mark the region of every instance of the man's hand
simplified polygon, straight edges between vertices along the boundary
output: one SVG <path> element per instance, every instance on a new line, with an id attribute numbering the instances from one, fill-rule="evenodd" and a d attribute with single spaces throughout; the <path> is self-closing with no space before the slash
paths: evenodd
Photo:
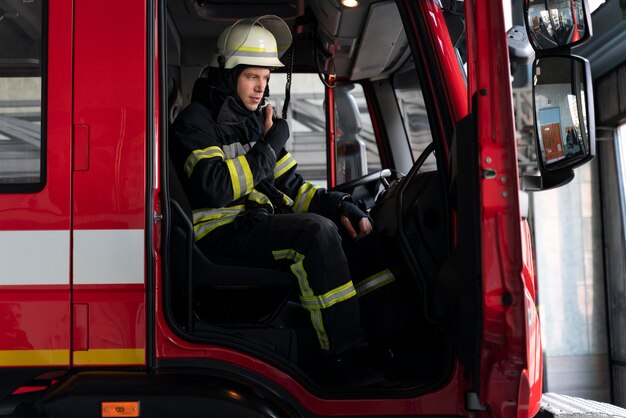
<path id="1" fill-rule="evenodd" d="M 268 105 L 263 108 L 264 116 L 265 114 L 264 129 L 264 135 L 266 135 L 273 125 L 273 106 L 269 105 Z"/>
<path id="2" fill-rule="evenodd" d="M 370 234 L 373 228 L 369 218 L 365 217 L 359 221 L 359 229 L 358 234 L 347 216 L 340 216 L 340 221 L 348 233 L 350 237 L 357 241 L 365 237 Z"/>
<path id="3" fill-rule="evenodd" d="M 266 110 L 265 128 L 269 127 L 265 133 L 264 140 L 267 144 L 271 146 L 277 156 L 285 145 L 290 136 L 288 123 L 283 119 L 279 118 L 272 120 L 271 116 L 273 112 L 272 110 Z M 269 105 L 264 109 L 271 108 Z"/>
<path id="4" fill-rule="evenodd" d="M 354 204 L 348 201 L 343 201 L 339 207 L 340 217 L 340 221 L 348 233 L 350 237 L 358 241 L 370 234 L 373 228 L 370 220 L 367 214 L 360 209 Z"/>

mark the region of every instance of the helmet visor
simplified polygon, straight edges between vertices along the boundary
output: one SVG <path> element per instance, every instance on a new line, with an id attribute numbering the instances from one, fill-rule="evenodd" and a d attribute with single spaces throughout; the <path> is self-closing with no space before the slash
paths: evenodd
<path id="1" fill-rule="evenodd" d="M 278 57 L 281 58 L 290 46 L 292 41 L 292 35 L 288 26 L 280 17 L 273 15 L 265 15 L 256 19 L 255 23 L 259 24 L 272 33 L 277 43 Z"/>

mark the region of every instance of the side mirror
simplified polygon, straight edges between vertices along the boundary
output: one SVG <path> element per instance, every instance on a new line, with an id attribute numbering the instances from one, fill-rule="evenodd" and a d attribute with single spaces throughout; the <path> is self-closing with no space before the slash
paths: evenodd
<path id="1" fill-rule="evenodd" d="M 532 46 L 537 51 L 553 51 L 581 44 L 591 37 L 592 31 L 590 14 L 587 0 L 525 0 L 526 29 Z"/>
<path id="2" fill-rule="evenodd" d="M 591 160 L 595 154 L 595 126 L 593 108 L 593 93 L 589 62 L 584 58 L 573 56 L 545 56 L 535 60 L 533 67 L 533 97 L 536 141 L 539 167 L 542 173 L 552 173 L 565 170 L 569 171 Z"/>

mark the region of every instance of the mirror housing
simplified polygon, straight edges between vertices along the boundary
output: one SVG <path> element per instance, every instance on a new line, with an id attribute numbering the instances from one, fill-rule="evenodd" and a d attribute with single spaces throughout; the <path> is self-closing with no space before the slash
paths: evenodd
<path id="1" fill-rule="evenodd" d="M 595 124 L 593 106 L 593 88 L 589 62 L 585 58 L 567 55 L 544 55 L 540 58 L 537 58 L 533 64 L 533 103 L 537 161 L 541 176 L 521 176 L 520 181 L 522 190 L 531 191 L 544 190 L 562 186 L 570 182 L 574 177 L 573 169 L 582 165 L 593 159 L 595 155 Z"/>
<path id="2" fill-rule="evenodd" d="M 551 55 L 536 59 L 533 65 L 533 100 L 535 133 L 539 167 L 542 173 L 570 170 L 592 160 L 595 154 L 595 125 L 593 107 L 593 91 L 589 62 L 584 57 Z"/>
<path id="3" fill-rule="evenodd" d="M 533 48 L 537 51 L 553 52 L 581 44 L 588 40 L 592 35 L 592 29 L 589 5 L 587 0 L 525 0 L 524 12 L 528 37 Z"/>

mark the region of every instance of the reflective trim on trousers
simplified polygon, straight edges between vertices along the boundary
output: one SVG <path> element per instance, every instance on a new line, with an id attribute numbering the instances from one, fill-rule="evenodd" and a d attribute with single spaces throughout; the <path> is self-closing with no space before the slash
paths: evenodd
<path id="1" fill-rule="evenodd" d="M 309 297 L 310 296 L 300 296 L 302 306 L 306 309 L 322 309 L 329 308 L 335 304 L 350 298 L 356 295 L 356 291 L 351 280 L 349 282 L 322 295 Z"/>
<path id="2" fill-rule="evenodd" d="M 388 268 L 367 278 L 355 284 L 356 294 L 357 292 L 357 297 L 361 297 L 379 288 L 392 282 L 396 279 L 392 272 Z"/>
<path id="3" fill-rule="evenodd" d="M 276 260 L 288 259 L 295 262 L 291 266 L 291 270 L 297 278 L 301 294 L 300 298 L 302 302 L 302 306 L 309 311 L 313 326 L 317 334 L 321 349 L 326 350 L 330 349 L 329 339 L 324 327 L 321 309 L 328 308 L 337 303 L 355 296 L 356 292 L 351 281 L 320 296 L 315 295 L 309 285 L 307 275 L 303 265 L 305 257 L 301 254 L 292 249 L 281 250 L 273 251 L 273 255 Z"/>

